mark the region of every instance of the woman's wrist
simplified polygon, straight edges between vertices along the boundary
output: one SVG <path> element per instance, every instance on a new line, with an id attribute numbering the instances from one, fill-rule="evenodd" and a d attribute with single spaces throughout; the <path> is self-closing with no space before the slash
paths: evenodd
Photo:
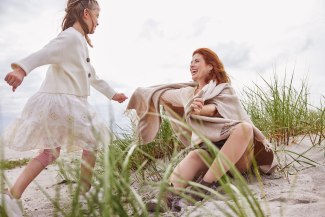
<path id="1" fill-rule="evenodd" d="M 217 111 L 216 107 L 214 105 L 210 104 L 206 105 L 205 104 L 200 112 L 200 115 L 205 116 L 207 116 L 212 117 L 216 115 Z"/>

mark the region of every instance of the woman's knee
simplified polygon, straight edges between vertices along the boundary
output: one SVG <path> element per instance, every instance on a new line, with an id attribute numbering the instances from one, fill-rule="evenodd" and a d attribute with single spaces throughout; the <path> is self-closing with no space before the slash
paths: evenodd
<path id="1" fill-rule="evenodd" d="M 243 123 L 239 123 L 236 127 L 236 131 L 239 131 L 241 134 L 246 135 L 251 138 L 253 135 L 253 126 L 250 124 L 246 122 L 241 122 Z"/>
<path id="2" fill-rule="evenodd" d="M 197 149 L 190 151 L 187 156 L 187 158 L 188 158 L 194 161 L 203 161 L 203 159 L 207 157 L 208 153 L 205 151 L 200 149 Z"/>
<path id="3" fill-rule="evenodd" d="M 36 159 L 45 167 L 51 164 L 52 163 L 59 157 L 60 153 L 60 148 L 55 148 L 57 149 L 45 149 L 37 156 L 33 159 Z"/>

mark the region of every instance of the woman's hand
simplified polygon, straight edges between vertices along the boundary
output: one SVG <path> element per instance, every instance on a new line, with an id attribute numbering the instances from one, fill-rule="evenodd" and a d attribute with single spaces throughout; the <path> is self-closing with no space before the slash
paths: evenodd
<path id="1" fill-rule="evenodd" d="M 11 86 L 12 86 L 12 91 L 14 92 L 17 87 L 21 84 L 23 80 L 26 75 L 26 73 L 22 68 L 18 67 L 13 70 L 13 71 L 8 73 L 5 78 L 4 80 Z"/>
<path id="2" fill-rule="evenodd" d="M 199 115 L 200 115 L 202 108 L 203 110 L 204 103 L 204 99 L 200 98 L 195 98 L 190 106 L 190 107 L 192 110 L 192 114 Z"/>
<path id="3" fill-rule="evenodd" d="M 126 97 L 124 93 L 116 93 L 112 98 L 112 100 L 116 101 L 120 103 L 124 102 L 127 98 L 128 99 L 127 95 Z"/>
<path id="4" fill-rule="evenodd" d="M 213 104 L 204 104 L 204 99 L 200 98 L 196 98 L 192 103 L 190 106 L 192 110 L 192 114 L 204 116 L 211 117 L 215 117 L 217 114 L 217 110 L 215 105 Z"/>

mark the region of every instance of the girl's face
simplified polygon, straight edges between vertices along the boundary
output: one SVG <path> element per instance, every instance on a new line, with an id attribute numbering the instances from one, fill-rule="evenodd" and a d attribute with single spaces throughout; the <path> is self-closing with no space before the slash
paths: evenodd
<path id="1" fill-rule="evenodd" d="M 212 70 L 212 66 L 211 65 L 207 65 L 202 55 L 197 53 L 194 56 L 193 54 L 192 60 L 190 65 L 190 69 L 193 81 L 201 82 L 205 82 L 205 80 L 208 76 L 210 71 Z"/>
<path id="2" fill-rule="evenodd" d="M 100 12 L 100 8 L 98 7 L 93 8 L 95 9 L 86 9 L 84 16 L 86 22 L 90 31 L 89 34 L 93 34 L 95 31 L 97 26 L 99 25 L 98 20 Z"/>

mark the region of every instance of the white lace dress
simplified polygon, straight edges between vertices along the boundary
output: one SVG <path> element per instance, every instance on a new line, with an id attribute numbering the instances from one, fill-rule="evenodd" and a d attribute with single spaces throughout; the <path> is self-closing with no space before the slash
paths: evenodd
<path id="1" fill-rule="evenodd" d="M 3 141 L 6 146 L 14 150 L 23 151 L 37 149 L 49 149 L 61 147 L 70 151 L 81 149 L 92 150 L 98 149 L 99 145 L 107 144 L 110 137 L 109 129 L 105 122 L 99 117 L 87 101 L 87 97 L 79 97 L 74 95 L 60 94 L 36 93 L 27 102 L 19 118 L 14 121 L 4 132 L 3 137 Z"/>

